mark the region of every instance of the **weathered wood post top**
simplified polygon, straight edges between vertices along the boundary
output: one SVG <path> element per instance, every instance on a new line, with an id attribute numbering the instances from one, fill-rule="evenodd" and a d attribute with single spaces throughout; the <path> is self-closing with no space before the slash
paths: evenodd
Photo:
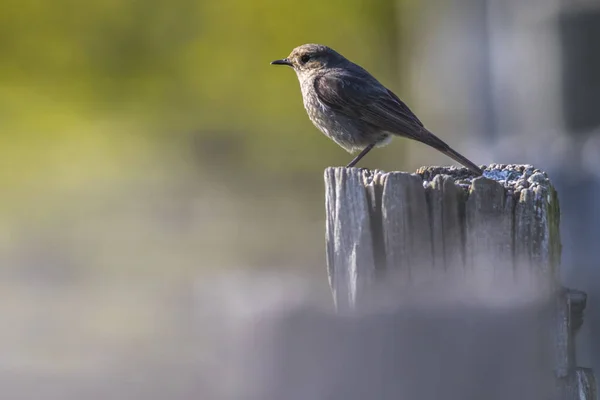
<path id="1" fill-rule="evenodd" d="M 470 281 L 481 286 L 485 297 L 499 283 L 503 288 L 520 287 L 532 288 L 531 293 L 545 293 L 554 305 L 552 327 L 546 329 L 553 338 L 555 353 L 554 370 L 563 392 L 563 398 L 595 399 L 595 381 L 591 370 L 576 367 L 574 337 L 581 323 L 581 312 L 585 304 L 585 293 L 560 287 L 558 278 L 561 250 L 559 227 L 560 215 L 558 196 L 546 173 L 529 165 L 505 165 L 493 164 L 485 167 L 483 176 L 475 177 L 464 168 L 425 167 L 415 173 L 371 171 L 357 168 L 327 168 L 325 172 L 326 198 L 326 241 L 328 276 L 336 308 L 340 311 L 353 311 L 367 303 L 374 291 L 381 287 L 380 283 L 392 280 L 401 283 L 392 292 L 397 294 L 412 286 L 427 291 L 440 286 L 420 284 L 441 278 L 443 287 L 447 278 L 457 278 L 460 283 Z M 511 295 L 504 292 L 505 299 Z"/>
<path id="2" fill-rule="evenodd" d="M 338 308 L 355 307 L 368 284 L 384 271 L 393 271 L 407 281 L 442 271 L 462 270 L 500 276 L 541 274 L 552 282 L 557 271 L 560 257 L 559 210 L 557 195 L 546 174 L 529 165 L 493 165 L 486 167 L 484 176 L 476 178 L 465 169 L 433 167 L 423 168 L 414 173 L 372 171 L 354 168 L 328 168 L 325 172 L 326 196 L 327 263 L 330 283 Z"/>

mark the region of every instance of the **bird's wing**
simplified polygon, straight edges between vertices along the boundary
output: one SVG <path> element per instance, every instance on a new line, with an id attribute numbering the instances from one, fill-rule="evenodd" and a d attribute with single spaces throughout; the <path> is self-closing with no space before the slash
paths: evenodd
<path id="1" fill-rule="evenodd" d="M 406 136 L 415 140 L 423 141 L 429 134 L 421 122 L 408 107 L 392 92 L 381 85 L 369 76 L 358 76 L 341 72 L 335 74 L 329 73 L 318 76 L 314 81 L 314 88 L 320 101 L 338 112 L 346 115 L 351 118 L 355 118 L 383 130 Z"/>

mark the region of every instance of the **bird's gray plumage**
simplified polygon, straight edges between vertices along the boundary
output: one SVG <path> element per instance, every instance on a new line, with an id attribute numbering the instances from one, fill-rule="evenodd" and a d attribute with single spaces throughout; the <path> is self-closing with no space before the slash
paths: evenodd
<path id="1" fill-rule="evenodd" d="M 452 149 L 448 145 L 425 128 L 423 124 L 404 102 L 361 67 L 351 62 L 335 51 L 323 45 L 307 44 L 295 48 L 287 59 L 273 61 L 273 64 L 285 64 L 293 67 L 297 74 L 300 84 L 305 108 L 312 123 L 327 136 L 349 152 L 362 151 L 349 165 L 352 166 L 373 147 L 388 144 L 393 135 L 403 136 L 426 144 L 438 150 L 464 165 L 476 174 L 481 175 L 482 171 L 473 163 Z"/>

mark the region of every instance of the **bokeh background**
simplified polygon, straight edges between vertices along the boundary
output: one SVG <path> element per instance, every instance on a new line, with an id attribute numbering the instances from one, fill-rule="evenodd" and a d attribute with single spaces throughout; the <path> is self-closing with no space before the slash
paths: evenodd
<path id="1" fill-rule="evenodd" d="M 347 163 L 351 156 L 320 134 L 305 115 L 295 74 L 290 69 L 268 65 L 304 42 L 327 44 L 366 68 L 405 100 L 429 128 L 477 163 L 529 163 L 548 171 L 558 189 L 562 208 L 563 283 L 589 293 L 588 310 L 580 339 L 578 365 L 600 367 L 600 282 L 598 241 L 600 236 L 600 4 L 594 0 L 347 0 L 294 2 L 278 0 L 107 0 L 71 1 L 1 0 L 0 28 L 0 320 L 0 381 L 9 398 L 104 398 L 214 398 L 197 385 L 202 368 L 195 364 L 212 342 L 200 339 L 214 322 L 191 317 L 197 305 L 198 281 L 204 285 L 222 274 L 273 271 L 311 277 L 311 289 L 327 298 L 324 249 L 323 168 Z M 386 170 L 413 170 L 421 165 L 450 164 L 450 160 L 424 146 L 399 139 L 369 154 L 361 165 Z M 211 305 L 218 309 L 224 298 L 238 293 L 240 285 L 226 285 Z M 263 290 L 275 290 L 274 298 L 289 296 L 277 290 L 279 277 Z M 234 303 L 243 310 L 251 300 Z"/>

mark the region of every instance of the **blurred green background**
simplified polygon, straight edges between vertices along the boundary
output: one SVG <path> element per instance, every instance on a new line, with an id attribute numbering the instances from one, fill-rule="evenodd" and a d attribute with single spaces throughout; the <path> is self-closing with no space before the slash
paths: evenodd
<path id="1" fill-rule="evenodd" d="M 187 365 L 206 358 L 215 343 L 205 338 L 205 329 L 195 330 L 191 312 L 199 306 L 193 301 L 196 282 L 210 282 L 211 277 L 228 271 L 264 269 L 293 270 L 318 277 L 321 292 L 328 294 L 324 250 L 323 168 L 346 164 L 352 157 L 318 132 L 306 117 L 294 71 L 269 65 L 270 61 L 287 56 L 294 46 L 309 42 L 328 44 L 366 67 L 390 87 L 402 91 L 403 52 L 410 47 L 410 23 L 418 1 L 354 0 L 293 2 L 269 0 L 245 1 L 138 0 L 78 1 L 2 0 L 0 19 L 0 277 L 0 311 L 4 328 L 0 334 L 0 382 L 6 395 L 16 398 L 90 398 L 90 389 L 103 398 L 138 398 L 125 388 L 134 374 L 151 393 L 141 398 L 173 398 L 172 380 L 188 376 L 192 380 L 177 387 L 197 386 L 196 375 L 211 370 Z M 371 166 L 402 168 L 402 141 L 368 156 Z M 167 364 L 171 373 L 157 372 Z"/>
<path id="2" fill-rule="evenodd" d="M 262 264 L 267 260 L 283 265 L 295 254 L 312 253 L 314 262 L 322 257 L 322 171 L 326 166 L 346 164 L 352 157 L 323 136 L 307 119 L 294 72 L 268 65 L 271 60 L 284 57 L 296 46 L 308 42 L 326 43 L 367 68 L 392 88 L 402 93 L 402 52 L 410 48 L 410 24 L 417 2 L 380 0 L 320 1 L 312 0 L 302 3 L 268 0 L 189 1 L 185 0 L 54 2 L 4 0 L 0 20 L 0 128 L 2 133 L 0 183 L 4 189 L 1 204 L 4 245 L 8 251 L 32 245 L 30 241 L 82 257 L 73 265 L 123 269 L 141 261 L 97 263 L 96 252 L 105 245 L 107 253 L 119 253 L 131 246 L 182 255 L 181 243 L 205 250 L 185 256 L 195 264 L 210 260 L 217 263 Z M 403 142 L 398 142 L 369 156 L 370 165 L 402 169 Z M 161 222 L 148 221 L 161 212 L 173 215 L 164 218 L 178 220 L 176 230 L 167 235 Z M 210 220 L 192 215 L 199 201 L 211 208 Z M 117 248 L 106 237 L 123 236 Z M 103 220 L 103 228 L 92 228 L 98 219 Z M 313 246 L 299 247 L 309 239 Z"/>
<path id="3" fill-rule="evenodd" d="M 310 287 L 330 300 L 325 270 L 323 169 L 345 164 L 353 157 L 321 134 L 306 117 L 296 76 L 290 69 L 268 65 L 302 43 L 325 43 L 368 70 L 405 100 L 427 126 L 476 163 L 504 162 L 533 163 L 539 168 L 565 171 L 565 175 L 551 174 L 561 193 L 565 248 L 589 263 L 588 275 L 577 272 L 582 285 L 597 282 L 596 222 L 593 218 L 600 190 L 591 195 L 589 181 L 582 182 L 584 189 L 570 187 L 574 175 L 586 170 L 598 182 L 597 131 L 571 137 L 570 125 L 598 128 L 593 56 L 599 40 L 586 40 L 596 32 L 600 10 L 593 0 L 575 2 L 476 0 L 346 0 L 293 2 L 282 0 L 96 0 L 80 1 L 0 0 L 0 335 L 0 385 L 6 399 L 77 399 L 228 398 L 205 392 L 216 385 L 236 389 L 231 363 L 223 354 L 238 355 L 237 349 L 220 349 L 216 340 L 238 332 L 242 318 L 260 309 L 263 294 L 276 304 L 294 297 L 294 280 L 278 279 L 274 271 L 311 275 Z M 359 166 L 389 170 L 413 170 L 421 165 L 454 164 L 428 147 L 396 139 L 391 145 L 371 152 Z M 561 44 L 561 18 L 566 17 L 572 38 Z M 215 319 L 197 317 L 201 307 L 213 312 Z"/>

